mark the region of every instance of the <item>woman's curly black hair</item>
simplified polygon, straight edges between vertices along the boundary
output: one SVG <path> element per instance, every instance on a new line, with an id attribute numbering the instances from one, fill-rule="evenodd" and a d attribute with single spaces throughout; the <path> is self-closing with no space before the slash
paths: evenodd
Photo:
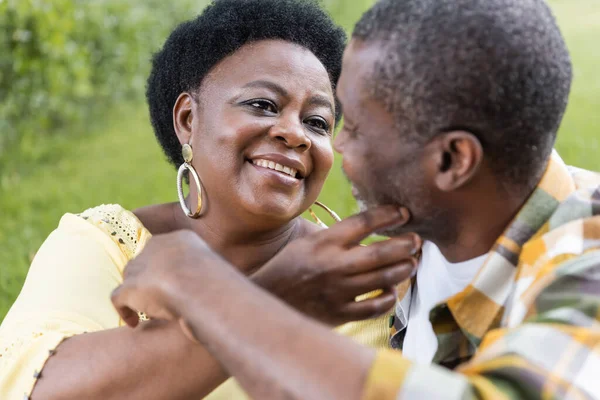
<path id="1" fill-rule="evenodd" d="M 203 79 L 215 65 L 247 43 L 267 39 L 282 40 L 301 45 L 311 51 L 325 66 L 334 90 L 340 74 L 342 58 L 346 37 L 345 33 L 341 27 L 337 26 L 316 0 L 213 0 L 196 19 L 182 23 L 171 34 L 160 51 L 154 55 L 146 92 L 150 115 L 155 134 L 170 162 L 177 166 L 183 162 L 181 147 L 173 127 L 172 111 L 177 98 L 183 92 L 190 92 L 200 88 Z M 340 107 L 336 107 L 336 123 L 340 117 Z"/>

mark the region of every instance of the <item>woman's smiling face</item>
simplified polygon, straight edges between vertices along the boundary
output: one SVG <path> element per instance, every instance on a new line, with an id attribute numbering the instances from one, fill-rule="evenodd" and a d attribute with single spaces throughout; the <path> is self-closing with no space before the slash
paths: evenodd
<path id="1" fill-rule="evenodd" d="M 325 67 L 310 51 L 298 45 L 282 41 L 266 40 L 247 44 L 215 66 L 204 80 L 197 94 L 180 96 L 174 110 L 175 127 L 181 142 L 191 144 L 194 151 L 193 164 L 203 183 L 210 205 L 226 208 L 236 215 L 246 218 L 259 217 L 282 222 L 288 221 L 303 212 L 316 200 L 333 163 L 332 138 L 335 120 L 335 106 L 332 86 Z"/>

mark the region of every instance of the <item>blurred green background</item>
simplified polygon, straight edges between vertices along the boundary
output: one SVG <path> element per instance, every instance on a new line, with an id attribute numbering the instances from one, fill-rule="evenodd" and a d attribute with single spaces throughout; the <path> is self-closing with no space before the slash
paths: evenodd
<path id="1" fill-rule="evenodd" d="M 174 2 L 152 0 L 124 2 L 120 0 L 54 0 L 43 2 L 31 0 L 0 0 L 0 321 L 19 292 L 34 254 L 64 212 L 77 212 L 101 203 L 118 203 L 130 209 L 149 204 L 176 200 L 175 171 L 167 163 L 154 139 L 143 100 L 143 90 L 151 53 L 158 49 L 174 25 L 199 13 L 207 1 L 181 0 Z M 572 53 L 575 70 L 575 80 L 570 103 L 559 137 L 558 150 L 568 163 L 600 171 L 600 53 L 597 49 L 600 38 L 600 0 L 550 0 Z M 355 206 L 337 160 L 320 199 L 346 217 L 355 210 Z M 323 0 L 325 5 L 337 21 L 350 31 L 355 21 L 373 0 Z"/>

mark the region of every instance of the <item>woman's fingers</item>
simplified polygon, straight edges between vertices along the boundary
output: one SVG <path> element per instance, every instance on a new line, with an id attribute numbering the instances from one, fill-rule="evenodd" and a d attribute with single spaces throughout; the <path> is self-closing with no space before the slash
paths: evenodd
<path id="1" fill-rule="evenodd" d="M 333 242 L 340 243 L 345 246 L 355 245 L 368 236 L 381 229 L 404 224 L 409 221 L 410 215 L 407 209 L 403 208 L 399 210 L 394 206 L 382 206 L 369 210 L 365 211 L 350 217 L 334 225 L 329 229 L 322 232 L 320 236 L 329 238 Z"/>
<path id="2" fill-rule="evenodd" d="M 409 233 L 401 236 L 378 242 L 365 246 L 357 246 L 343 254 L 343 261 L 344 269 L 343 273 L 349 275 L 360 274 L 386 266 L 400 263 L 407 260 L 413 260 L 418 252 L 420 244 L 420 240 L 417 234 Z"/>
<path id="3" fill-rule="evenodd" d="M 367 293 L 374 290 L 387 288 L 395 286 L 401 282 L 411 277 L 416 267 L 416 262 L 410 260 L 406 260 L 399 263 L 362 274 L 352 276 L 344 279 L 343 284 L 349 296 L 353 298 L 361 294 Z"/>
<path id="4" fill-rule="evenodd" d="M 376 297 L 357 302 L 350 302 L 341 308 L 339 314 L 344 321 L 353 321 L 374 318 L 389 312 L 393 308 L 396 301 L 396 295 L 395 290 L 389 289 Z"/>

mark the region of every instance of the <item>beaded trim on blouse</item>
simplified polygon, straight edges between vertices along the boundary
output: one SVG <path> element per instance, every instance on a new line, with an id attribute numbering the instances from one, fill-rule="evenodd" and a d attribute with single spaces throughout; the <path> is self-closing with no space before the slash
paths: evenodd
<path id="1" fill-rule="evenodd" d="M 108 205 L 103 205 L 92 208 L 76 215 L 102 229 L 114 242 L 129 260 L 136 256 L 138 252 L 142 249 L 146 239 L 151 236 L 149 233 L 133 213 L 118 205 L 112 204 Z M 144 321 L 148 320 L 147 316 L 142 312 L 138 312 L 140 321 Z"/>
<path id="2" fill-rule="evenodd" d="M 110 204 L 112 205 L 103 205 L 89 209 L 77 215 L 103 230 L 118 246 L 128 259 L 132 259 L 137 253 L 140 247 L 142 235 L 147 232 L 138 219 L 130 212 L 118 205 Z"/>

